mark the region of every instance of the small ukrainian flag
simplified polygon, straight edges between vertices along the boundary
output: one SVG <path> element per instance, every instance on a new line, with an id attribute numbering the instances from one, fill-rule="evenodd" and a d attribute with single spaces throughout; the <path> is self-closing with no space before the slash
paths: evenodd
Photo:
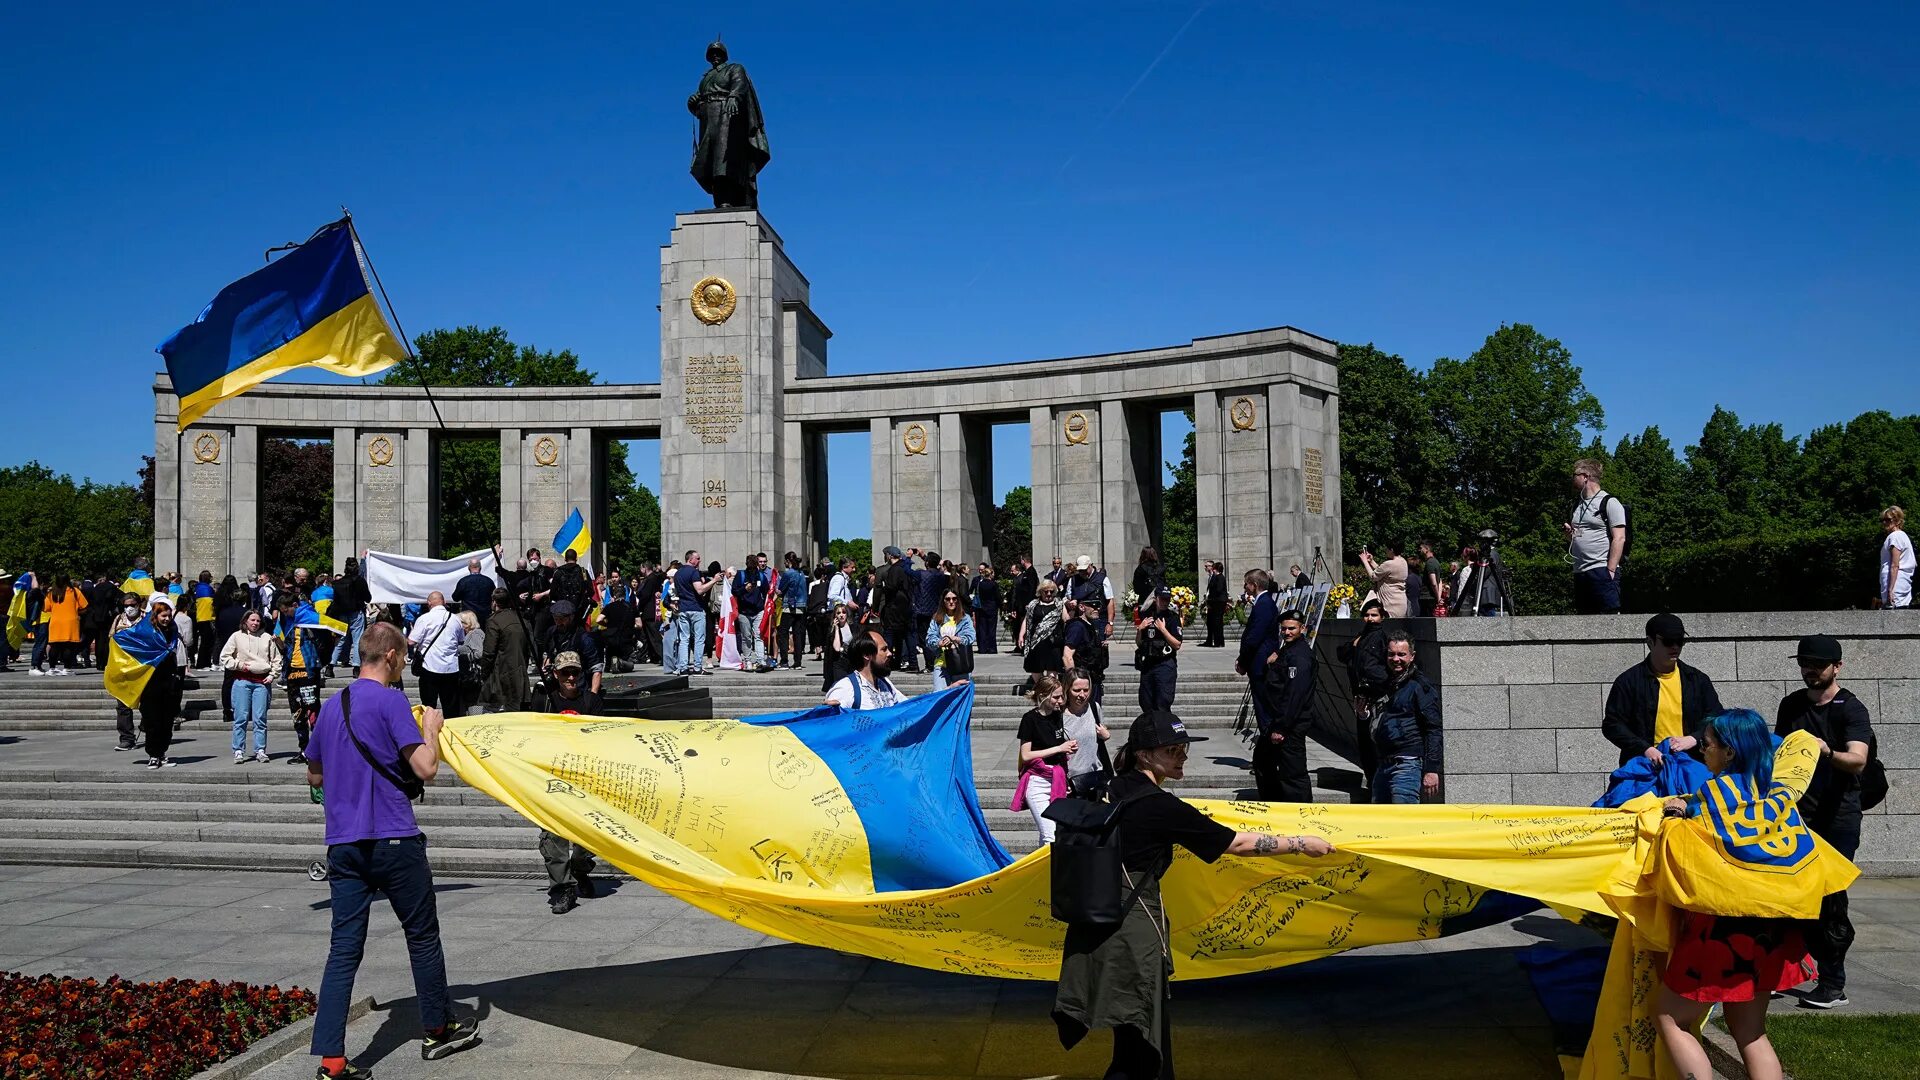
<path id="1" fill-rule="evenodd" d="M 183 430 L 218 404 L 276 376 L 306 365 L 348 376 L 367 376 L 384 370 L 401 360 L 405 350 L 379 309 L 362 268 L 365 260 L 347 218 L 327 225 L 284 257 L 224 288 L 195 320 L 159 346 L 180 404 L 178 426 Z"/>
<path id="2" fill-rule="evenodd" d="M 590 565 L 590 559 L 592 540 L 589 529 L 580 511 L 576 506 L 571 512 L 567 520 L 553 538 L 552 546 L 557 556 L 563 556 L 568 549 L 574 551 L 582 565 Z"/>

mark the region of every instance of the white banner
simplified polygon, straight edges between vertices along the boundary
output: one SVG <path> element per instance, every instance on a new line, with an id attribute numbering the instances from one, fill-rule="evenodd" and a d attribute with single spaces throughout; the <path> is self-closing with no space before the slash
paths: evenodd
<path id="1" fill-rule="evenodd" d="M 362 570 L 374 603 L 425 603 L 430 592 L 438 591 L 450 600 L 455 586 L 468 572 L 468 560 L 480 560 L 480 572 L 499 582 L 498 566 L 493 550 L 481 550 L 444 560 L 372 551 L 363 559 Z"/>

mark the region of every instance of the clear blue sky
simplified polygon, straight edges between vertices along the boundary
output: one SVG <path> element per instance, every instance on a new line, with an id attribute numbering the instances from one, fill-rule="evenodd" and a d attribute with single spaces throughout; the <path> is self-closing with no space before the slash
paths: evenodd
<path id="1" fill-rule="evenodd" d="M 408 330 L 497 322 L 521 342 L 574 350 L 607 382 L 658 379 L 657 254 L 675 212 L 705 204 L 686 171 L 690 120 L 683 107 L 716 30 L 757 82 L 773 147 L 761 204 L 812 283 L 815 308 L 832 328 L 831 370 L 857 372 L 1010 361 L 1129 349 L 1280 323 L 1401 353 L 1417 363 L 1469 352 L 1501 321 L 1529 321 L 1568 344 L 1606 408 L 1609 440 L 1655 423 L 1684 446 L 1717 403 L 1799 433 L 1871 408 L 1920 409 L 1910 312 L 1920 291 L 1920 73 L 1915 5 L 1651 4 L 1572 12 L 1559 5 L 760 5 L 580 13 L 565 5 L 231 5 L 110 4 L 75 10 L 42 5 L 13 13 L 0 66 L 7 154 L 0 161 L 0 301 L 9 333 L 0 463 L 29 460 L 101 480 L 130 480 L 150 442 L 152 349 L 273 243 L 295 240 L 350 205 Z M 835 440 L 834 533 L 866 531 L 862 443 Z M 1009 431 L 997 460 L 996 489 L 1025 480 L 1024 429 Z"/>

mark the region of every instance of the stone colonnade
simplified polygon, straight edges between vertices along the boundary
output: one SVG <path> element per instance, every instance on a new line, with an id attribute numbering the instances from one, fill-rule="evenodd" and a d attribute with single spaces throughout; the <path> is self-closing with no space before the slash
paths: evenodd
<path id="1" fill-rule="evenodd" d="M 1013 421 L 1029 424 L 1034 557 L 1089 555 L 1118 574 L 1130 568 L 1140 547 L 1159 540 L 1161 463 L 1179 452 L 1160 445 L 1160 415 L 1190 409 L 1195 425 L 1198 558 L 1225 560 L 1232 571 L 1310 562 L 1317 547 L 1337 559 L 1340 537 L 1337 353 L 1332 342 L 1289 327 L 1252 331 L 1141 351 L 946 370 L 829 376 L 825 352 L 831 333 L 810 308 L 809 284 L 786 254 L 780 237 L 757 212 L 730 210 L 679 214 L 660 258 L 661 383 L 583 387 L 435 389 L 432 404 L 420 387 L 271 383 L 223 403 L 186 431 L 175 432 L 178 403 L 163 375 L 156 385 L 156 568 L 244 572 L 260 566 L 261 443 L 267 437 L 332 439 L 334 566 L 362 548 L 439 555 L 437 456 L 450 439 L 499 440 L 501 541 L 508 554 L 547 544 L 572 507 L 588 514 L 597 538 L 606 537 L 602 468 L 607 441 L 640 437 L 660 438 L 663 550 L 671 558 L 691 548 L 727 563 L 755 550 L 821 555 L 828 540 L 826 435 L 864 431 L 870 440 L 873 547 L 916 546 L 975 563 L 985 557 L 992 524 L 992 426 Z"/>

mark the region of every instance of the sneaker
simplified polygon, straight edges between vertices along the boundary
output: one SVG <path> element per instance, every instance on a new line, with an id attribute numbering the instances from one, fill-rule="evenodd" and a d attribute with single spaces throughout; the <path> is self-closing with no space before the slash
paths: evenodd
<path id="1" fill-rule="evenodd" d="M 575 890 L 578 897 L 584 899 L 590 899 L 597 897 L 597 889 L 592 883 L 590 876 L 582 874 L 574 878 Z"/>
<path id="2" fill-rule="evenodd" d="M 30 675 L 37 676 L 46 676 L 48 673 L 45 669 L 36 667 L 30 667 L 28 670 Z"/>
<path id="3" fill-rule="evenodd" d="M 263 748 L 255 752 L 253 760 L 260 763 L 267 763 L 271 760 L 268 754 Z"/>
<path id="4" fill-rule="evenodd" d="M 307 764 L 307 760 L 303 754 L 297 753 L 287 760 L 289 764 L 300 765 Z"/>
<path id="5" fill-rule="evenodd" d="M 476 1045 L 480 1040 L 477 1029 L 477 1020 L 451 1020 L 438 1034 L 428 1034 L 423 1037 L 421 1051 L 423 1060 L 438 1060 Z"/>
<path id="6" fill-rule="evenodd" d="M 372 1070 L 362 1069 L 348 1061 L 338 1073 L 328 1072 L 322 1065 L 316 1068 L 315 1080 L 370 1080 L 373 1075 Z"/>
<path id="7" fill-rule="evenodd" d="M 550 911 L 556 915 L 563 915 L 574 909 L 577 905 L 577 898 L 574 891 L 568 890 L 550 897 Z"/>
<path id="8" fill-rule="evenodd" d="M 160 759 L 149 757 L 145 763 L 145 767 L 150 770 L 158 770 L 161 766 Z"/>
<path id="9" fill-rule="evenodd" d="M 150 767 L 157 768 L 172 768 L 177 767 L 178 763 L 174 762 L 169 758 L 161 758 L 157 760 L 157 764 L 150 765 Z"/>
<path id="10" fill-rule="evenodd" d="M 65 665 L 56 665 L 51 673 L 53 676 L 62 677 L 69 676 L 71 673 Z"/>
<path id="11" fill-rule="evenodd" d="M 238 766 L 245 763 L 250 759 L 244 750 L 235 750 L 233 753 L 233 763 Z"/>
<path id="12" fill-rule="evenodd" d="M 118 744 L 113 748 L 118 752 L 125 752 L 134 750 L 135 746 L 128 744 Z"/>
<path id="13" fill-rule="evenodd" d="M 1825 1010 L 1848 1005 L 1850 1001 L 1841 989 L 1822 984 L 1816 986 L 1814 990 L 1803 997 L 1799 1003 L 1801 1007 Z"/>

